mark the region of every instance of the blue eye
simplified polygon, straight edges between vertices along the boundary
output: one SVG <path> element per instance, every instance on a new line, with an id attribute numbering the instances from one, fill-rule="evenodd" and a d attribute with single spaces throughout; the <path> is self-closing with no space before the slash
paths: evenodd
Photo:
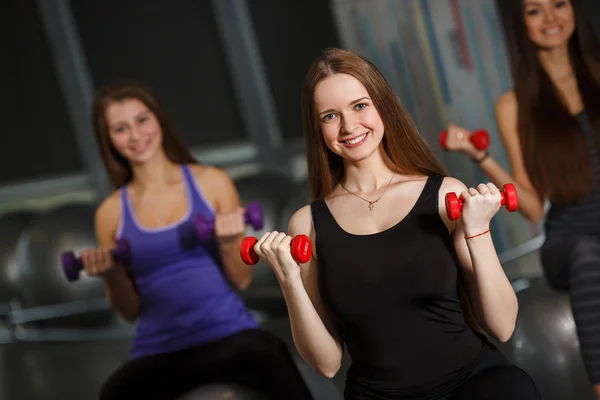
<path id="1" fill-rule="evenodd" d="M 336 116 L 333 114 L 328 114 L 324 116 L 323 119 L 325 121 L 331 120 L 331 119 Z"/>
<path id="2" fill-rule="evenodd" d="M 356 104 L 355 108 L 359 110 L 365 108 L 367 105 L 364 103 L 358 103 L 360 104 Z"/>

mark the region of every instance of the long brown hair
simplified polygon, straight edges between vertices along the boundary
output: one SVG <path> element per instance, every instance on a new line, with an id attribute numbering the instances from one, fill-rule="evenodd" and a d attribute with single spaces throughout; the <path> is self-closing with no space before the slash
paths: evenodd
<path id="1" fill-rule="evenodd" d="M 547 196 L 552 202 L 561 203 L 575 202 L 581 199 L 595 187 L 595 175 L 590 159 L 588 145 L 577 121 L 569 112 L 557 89 L 540 63 L 535 44 L 528 38 L 523 0 L 509 0 L 505 25 L 515 94 L 518 106 L 518 128 L 525 167 L 533 185 L 541 198 Z M 568 44 L 568 51 L 586 113 L 596 133 L 596 143 L 600 138 L 600 45 L 586 18 L 584 11 L 577 0 L 571 0 L 574 13 L 576 28 Z"/>
<path id="2" fill-rule="evenodd" d="M 158 120 L 162 133 L 162 145 L 167 157 L 173 162 L 179 164 L 197 163 L 185 146 L 176 131 L 173 124 L 163 106 L 149 87 L 141 83 L 128 80 L 122 80 L 106 85 L 97 91 L 94 101 L 92 113 L 94 131 L 96 139 L 100 148 L 103 161 L 112 183 L 117 189 L 130 182 L 132 178 L 132 169 L 129 163 L 113 146 L 109 135 L 109 128 L 106 118 L 106 110 L 113 102 L 121 102 L 127 99 L 136 99 L 145 104 Z"/>
<path id="3" fill-rule="evenodd" d="M 350 75 L 357 79 L 366 89 L 383 122 L 385 132 L 381 146 L 385 161 L 388 167 L 400 173 L 430 175 L 434 173 L 446 175 L 439 161 L 428 144 L 420 135 L 413 121 L 379 70 L 371 62 L 356 54 L 345 50 L 332 48 L 327 50 L 311 65 L 304 82 L 302 92 L 302 116 L 305 135 L 308 169 L 308 179 L 313 199 L 324 198 L 332 193 L 336 184 L 343 178 L 344 170 L 342 158 L 329 150 L 325 144 L 321 132 L 314 99 L 314 94 L 317 84 L 331 75 L 341 73 Z"/>
<path id="4" fill-rule="evenodd" d="M 305 79 L 302 91 L 302 113 L 305 136 L 308 168 L 308 180 L 313 199 L 322 199 L 332 193 L 337 183 L 344 177 L 344 167 L 342 158 L 329 150 L 323 140 L 314 99 L 314 94 L 317 84 L 331 75 L 341 73 L 350 75 L 357 79 L 366 89 L 383 122 L 385 132 L 380 149 L 384 156 L 384 160 L 388 167 L 400 173 L 430 175 L 434 173 L 446 175 L 441 164 L 426 141 L 420 135 L 413 121 L 384 77 L 374 64 L 362 57 L 349 51 L 332 48 L 326 50 L 311 66 Z M 463 284 L 462 277 L 458 281 L 458 294 L 468 324 L 477 332 L 485 333 L 476 320 Z"/>

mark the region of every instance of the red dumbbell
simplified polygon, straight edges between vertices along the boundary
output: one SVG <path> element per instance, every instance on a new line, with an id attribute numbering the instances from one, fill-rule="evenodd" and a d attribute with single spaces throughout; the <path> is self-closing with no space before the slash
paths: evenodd
<path id="1" fill-rule="evenodd" d="M 312 253 L 312 244 L 308 236 L 301 234 L 294 237 L 291 242 L 291 254 L 294 260 L 299 263 L 305 263 L 310 260 Z M 245 237 L 242 241 L 240 249 L 240 254 L 243 261 L 248 265 L 254 265 L 258 263 L 259 257 L 253 248 L 258 241 L 257 237 Z"/>
<path id="2" fill-rule="evenodd" d="M 463 201 L 455 192 L 446 193 L 445 201 L 447 214 L 450 220 L 457 220 L 461 216 Z M 503 190 L 501 192 L 501 205 L 504 205 L 509 212 L 515 212 L 518 208 L 518 198 L 516 189 L 514 185 L 510 183 L 508 183 L 503 186 Z"/>
<path id="3" fill-rule="evenodd" d="M 474 147 L 480 150 L 485 150 L 488 148 L 490 141 L 488 132 L 485 130 L 476 130 L 471 134 L 469 138 L 470 142 L 474 145 Z M 446 149 L 447 131 L 444 131 L 440 134 L 439 141 L 442 148 Z"/>

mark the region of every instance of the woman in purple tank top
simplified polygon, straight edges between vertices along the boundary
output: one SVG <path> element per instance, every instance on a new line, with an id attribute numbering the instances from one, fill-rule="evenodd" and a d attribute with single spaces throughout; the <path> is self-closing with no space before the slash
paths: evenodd
<path id="1" fill-rule="evenodd" d="M 97 93 L 93 111 L 94 131 L 110 178 L 117 190 L 100 204 L 96 212 L 95 227 L 99 248 L 85 251 L 81 254 L 86 274 L 103 278 L 110 305 L 128 321 L 138 323 L 130 359 L 107 380 L 100 393 L 100 399 L 122 399 L 141 398 L 174 399 L 195 388 L 209 383 L 230 382 L 248 386 L 274 399 L 311 399 L 310 394 L 285 344 L 274 336 L 259 329 L 256 322 L 235 292 L 246 288 L 252 280 L 252 270 L 239 259 L 239 246 L 245 227 L 243 213 L 235 184 L 223 170 L 197 163 L 179 139 L 164 109 L 147 86 L 132 82 L 119 82 L 107 86 Z M 198 212 L 215 221 L 213 238 L 208 244 L 200 242 L 194 233 L 193 221 Z M 131 248 L 131 265 L 125 266 L 114 263 L 110 253 L 119 238 L 126 238 Z"/>

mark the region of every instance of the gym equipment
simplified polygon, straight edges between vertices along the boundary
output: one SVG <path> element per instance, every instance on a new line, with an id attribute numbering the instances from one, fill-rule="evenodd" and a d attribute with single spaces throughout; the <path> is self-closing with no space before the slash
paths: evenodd
<path id="1" fill-rule="evenodd" d="M 19 291 L 17 299 L 22 309 L 33 309 L 45 306 L 55 306 L 59 304 L 93 300 L 105 297 L 105 289 L 102 280 L 88 277 L 84 275 L 76 285 L 70 284 L 64 277 L 60 255 L 68 249 L 78 251 L 88 248 L 97 247 L 94 229 L 94 221 L 95 207 L 85 204 L 73 204 L 58 207 L 37 216 L 22 233 L 18 241 L 16 254 L 19 265 Z M 74 327 L 103 327 L 113 324 L 116 319 L 116 313 L 107 308 L 103 310 L 29 323 L 30 326 L 59 328 Z"/>
<path id="2" fill-rule="evenodd" d="M 230 383 L 232 384 L 214 384 L 202 386 L 191 391 L 177 398 L 177 400 L 258 400 L 267 400 L 266 396 L 260 394 L 255 391 L 241 385 Z"/>
<path id="3" fill-rule="evenodd" d="M 463 201 L 455 192 L 446 193 L 445 201 L 447 214 L 450 220 L 454 221 L 461 217 Z M 509 183 L 504 185 L 501 194 L 501 205 L 504 205 L 509 212 L 515 212 L 518 208 L 518 198 L 515 186 Z"/>
<path id="4" fill-rule="evenodd" d="M 580 351 L 576 329 L 572 314 L 569 297 L 566 292 L 552 290 L 542 277 L 534 279 L 523 279 L 513 282 L 513 286 L 523 286 L 523 290 L 517 292 L 519 304 L 519 313 L 514 333 L 509 341 L 501 343 L 494 340 L 494 344 L 501 349 L 510 361 L 530 374 L 538 387 L 544 400 L 562 400 L 566 399 L 595 400 L 585 369 Z"/>
<path id="5" fill-rule="evenodd" d="M 291 247 L 290 251 L 294 260 L 299 263 L 305 263 L 310 260 L 312 253 L 312 244 L 309 237 L 301 234 L 293 237 L 290 246 Z M 240 254 L 243 261 L 249 265 L 254 265 L 258 263 L 259 257 L 253 248 L 259 240 L 255 237 L 245 237 L 242 241 L 240 248 Z"/>
<path id="6" fill-rule="evenodd" d="M 261 206 L 258 202 L 252 202 L 248 204 L 244 214 L 245 225 L 251 225 L 255 231 L 261 230 L 264 225 L 264 218 Z M 194 219 L 195 226 L 198 237 L 202 242 L 208 242 L 212 237 L 214 230 L 214 220 L 209 220 L 202 214 L 197 214 Z"/>
<path id="7" fill-rule="evenodd" d="M 0 217 L 0 306 L 3 310 L 0 313 L 4 313 L 5 305 L 15 298 L 18 290 L 18 283 L 19 265 L 16 259 L 16 246 L 20 235 L 34 217 L 35 213 L 23 211 L 18 211 L 5 214 Z"/>
<path id="8" fill-rule="evenodd" d="M 474 146 L 476 148 L 480 150 L 486 150 L 489 146 L 490 140 L 488 132 L 485 130 L 476 130 L 469 136 L 469 140 Z M 439 137 L 439 142 L 442 148 L 446 150 L 446 144 L 448 132 L 443 130 Z"/>
<path id="9" fill-rule="evenodd" d="M 70 282 L 78 280 L 80 273 L 84 268 L 81 258 L 76 257 L 73 251 L 67 251 L 60 256 L 64 274 Z M 116 248 L 111 251 L 111 255 L 115 263 L 118 263 L 124 266 L 128 266 L 131 265 L 131 251 L 130 246 L 126 239 L 122 238 L 116 242 Z"/>

